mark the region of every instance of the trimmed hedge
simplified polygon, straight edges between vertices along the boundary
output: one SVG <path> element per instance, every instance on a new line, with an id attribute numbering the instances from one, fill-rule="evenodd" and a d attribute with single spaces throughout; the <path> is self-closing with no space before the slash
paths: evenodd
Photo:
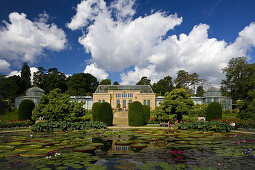
<path id="1" fill-rule="evenodd" d="M 32 131 L 43 132 L 59 131 L 76 130 L 97 129 L 106 129 L 107 127 L 107 125 L 105 123 L 97 121 L 93 121 L 75 122 L 69 122 L 63 121 L 61 122 L 43 122 L 32 125 L 31 129 Z"/>
<path id="2" fill-rule="evenodd" d="M 32 115 L 32 111 L 35 106 L 34 102 L 32 100 L 24 99 L 26 100 L 22 100 L 19 106 L 18 115 L 18 119 L 21 120 L 25 120 L 29 119 L 31 120 Z"/>
<path id="3" fill-rule="evenodd" d="M 144 111 L 143 107 L 141 103 L 137 101 L 136 101 L 132 103 L 129 103 L 128 116 L 128 120 L 129 126 L 144 126 Z"/>
<path id="4" fill-rule="evenodd" d="M 186 130 L 190 129 L 194 129 L 202 131 L 213 131 L 217 132 L 226 133 L 230 131 L 230 125 L 219 121 L 211 121 L 209 122 L 187 122 L 183 123 L 185 122 L 179 123 L 177 125 L 178 129 Z"/>
<path id="5" fill-rule="evenodd" d="M 212 121 L 214 119 L 222 119 L 222 109 L 220 104 L 216 102 L 213 102 L 209 104 L 207 109 L 206 116 L 206 120 L 208 121 Z"/>
<path id="6" fill-rule="evenodd" d="M 143 105 L 144 116 L 144 120 L 145 124 L 148 124 L 148 122 L 150 118 L 150 107 L 147 105 Z"/>
<path id="7" fill-rule="evenodd" d="M 111 126 L 113 123 L 113 114 L 112 109 L 110 104 L 106 102 L 104 102 L 100 104 L 97 112 L 99 113 L 95 114 L 99 116 L 99 121 L 106 123 L 107 126 Z"/>
<path id="8" fill-rule="evenodd" d="M 101 103 L 97 102 L 95 102 L 92 107 L 92 115 L 93 121 L 99 121 L 100 117 L 98 114 L 98 110 Z"/>

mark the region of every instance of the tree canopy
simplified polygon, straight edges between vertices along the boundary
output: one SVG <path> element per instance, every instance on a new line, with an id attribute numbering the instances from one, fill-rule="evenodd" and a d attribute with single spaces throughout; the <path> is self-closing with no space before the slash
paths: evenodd
<path id="1" fill-rule="evenodd" d="M 164 96 L 166 92 L 171 92 L 174 88 L 172 80 L 172 77 L 171 76 L 168 76 L 164 77 L 165 78 L 159 80 L 158 82 L 153 84 L 152 88 L 154 92 L 154 94 L 155 92 L 157 96 Z"/>
<path id="2" fill-rule="evenodd" d="M 111 80 L 109 79 L 103 79 L 100 83 L 100 85 L 111 85 Z"/>
<path id="3" fill-rule="evenodd" d="M 31 87 L 31 73 L 30 68 L 27 63 L 24 63 L 23 67 L 22 65 L 21 74 L 21 78 L 25 85 L 25 90 Z"/>
<path id="4" fill-rule="evenodd" d="M 116 81 L 112 84 L 114 85 L 118 85 L 120 84 Z"/>
<path id="5" fill-rule="evenodd" d="M 152 81 L 145 76 L 141 78 L 136 84 L 137 85 L 151 85 L 150 82 Z"/>

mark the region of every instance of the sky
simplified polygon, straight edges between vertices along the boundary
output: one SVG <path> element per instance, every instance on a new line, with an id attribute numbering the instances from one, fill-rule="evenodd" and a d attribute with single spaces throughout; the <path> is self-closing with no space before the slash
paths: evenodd
<path id="1" fill-rule="evenodd" d="M 100 81 L 107 78 L 122 84 L 134 84 L 139 81 L 141 77 L 146 76 L 154 83 L 168 75 L 176 78 L 177 71 L 182 69 L 191 73 L 197 72 L 199 76 L 215 86 L 219 86 L 220 82 L 224 77 L 222 70 L 227 64 L 231 58 L 245 56 L 250 64 L 255 61 L 255 0 L 249 0 L 85 0 L 7 0 L 0 0 L 0 74 L 13 75 L 19 74 L 23 63 L 27 62 L 31 68 L 32 73 L 37 71 L 37 67 L 51 68 L 56 67 L 59 71 L 69 75 L 76 73 L 91 73 Z"/>

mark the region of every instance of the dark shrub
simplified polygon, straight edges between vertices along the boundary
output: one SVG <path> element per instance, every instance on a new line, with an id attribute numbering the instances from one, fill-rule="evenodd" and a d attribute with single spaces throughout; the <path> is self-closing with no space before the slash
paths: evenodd
<path id="1" fill-rule="evenodd" d="M 93 121 L 99 121 L 100 118 L 98 114 L 98 109 L 101 104 L 102 103 L 97 102 L 93 104 L 92 109 L 92 115 Z"/>
<path id="2" fill-rule="evenodd" d="M 213 102 L 209 104 L 207 109 L 206 116 L 206 120 L 209 121 L 210 121 L 214 119 L 221 119 L 222 117 L 222 109 L 220 104 L 216 102 Z"/>
<path id="3" fill-rule="evenodd" d="M 18 117 L 19 120 L 25 120 L 29 119 L 31 120 L 32 115 L 32 111 L 35 106 L 34 102 L 32 100 L 24 99 L 26 100 L 22 100 L 19 106 Z"/>
<path id="4" fill-rule="evenodd" d="M 99 121 L 103 122 L 107 124 L 107 126 L 111 126 L 113 121 L 113 114 L 112 109 L 110 104 L 106 102 L 104 102 L 99 105 L 97 116 L 98 115 L 99 117 Z"/>
<path id="5" fill-rule="evenodd" d="M 143 107 L 141 103 L 137 101 L 136 101 L 132 103 L 129 103 L 128 116 L 128 120 L 129 126 L 143 126 L 144 124 L 144 111 Z"/>
<path id="6" fill-rule="evenodd" d="M 148 124 L 148 121 L 150 117 L 150 107 L 147 105 L 143 105 L 144 116 L 144 120 L 145 124 Z"/>

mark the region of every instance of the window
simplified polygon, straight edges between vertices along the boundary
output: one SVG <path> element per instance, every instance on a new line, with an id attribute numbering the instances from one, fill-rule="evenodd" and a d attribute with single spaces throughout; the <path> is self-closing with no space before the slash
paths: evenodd
<path id="1" fill-rule="evenodd" d="M 122 98 L 124 96 L 122 93 Z"/>
<path id="2" fill-rule="evenodd" d="M 105 102 L 105 100 L 102 100 L 102 102 Z"/>
<path id="3" fill-rule="evenodd" d="M 148 99 L 147 104 L 150 108 L 150 100 L 149 101 Z"/>
<path id="4" fill-rule="evenodd" d="M 120 100 L 117 100 L 117 108 L 120 103 Z"/>
<path id="5" fill-rule="evenodd" d="M 118 97 L 117 93 L 116 96 L 117 97 Z"/>
<path id="6" fill-rule="evenodd" d="M 99 103 L 101 103 L 101 100 L 99 100 Z"/>
<path id="7" fill-rule="evenodd" d="M 129 100 L 129 103 L 132 103 L 132 100 Z"/>
<path id="8" fill-rule="evenodd" d="M 145 99 L 143 104 L 146 105 L 146 101 Z"/>
<path id="9" fill-rule="evenodd" d="M 126 108 L 126 100 L 123 100 L 123 108 Z"/>

